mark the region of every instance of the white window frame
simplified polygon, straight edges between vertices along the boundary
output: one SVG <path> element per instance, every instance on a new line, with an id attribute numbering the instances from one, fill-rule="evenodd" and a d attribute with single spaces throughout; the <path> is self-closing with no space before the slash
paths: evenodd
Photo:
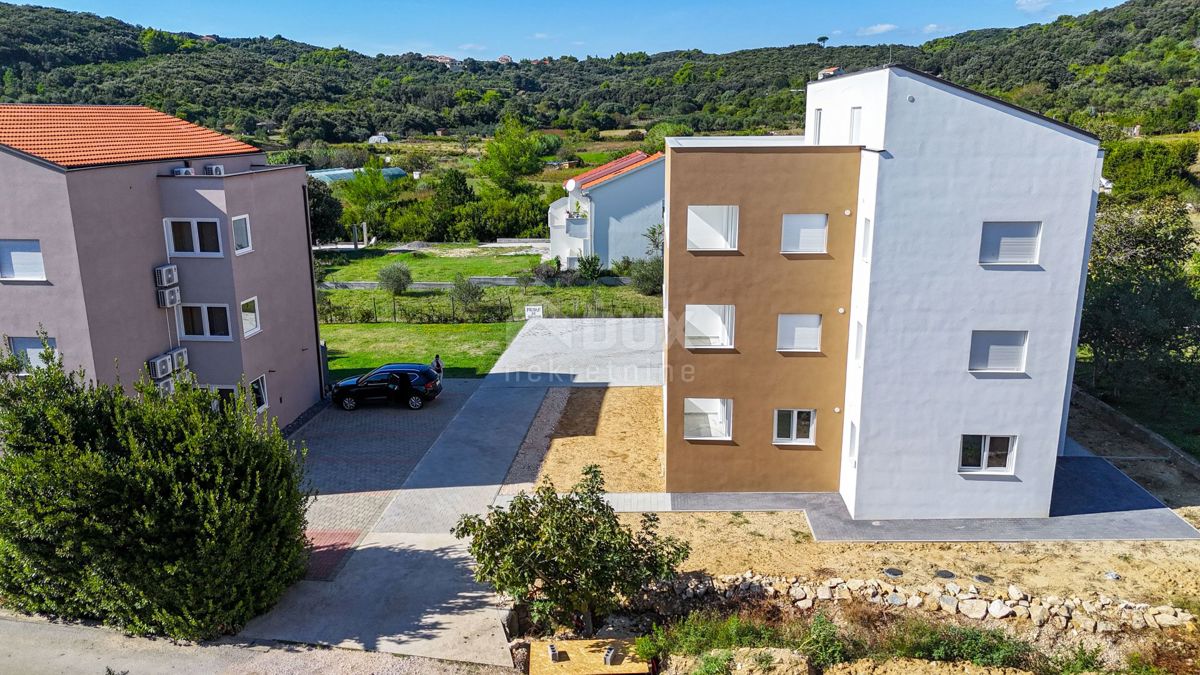
<path id="1" fill-rule="evenodd" d="M 735 343 L 735 329 L 736 307 L 732 305 L 690 304 L 685 306 L 684 323 L 684 346 L 690 350 L 727 350 L 733 348 Z M 713 308 L 711 307 L 724 308 L 720 311 L 727 311 L 728 322 L 724 325 L 724 336 L 725 342 L 716 344 L 691 344 L 689 340 L 692 336 L 688 334 L 688 329 L 692 324 L 689 315 L 693 308 Z"/>
<path id="2" fill-rule="evenodd" d="M 861 231 L 862 235 L 861 256 L 863 263 L 871 263 L 873 230 L 873 222 L 871 217 L 865 217 L 862 222 L 862 227 Z"/>
<path id="3" fill-rule="evenodd" d="M 168 249 L 168 254 L 172 257 L 213 258 L 223 258 L 226 249 L 221 218 L 200 217 L 202 218 L 164 218 L 164 232 Z M 172 226 L 172 222 L 190 222 L 193 243 L 196 248 L 196 252 L 181 252 L 176 250 Z M 216 229 L 219 252 L 199 252 L 200 242 L 198 222 L 212 222 L 216 224 Z"/>
<path id="4" fill-rule="evenodd" d="M 857 366 L 861 368 L 864 362 L 865 346 L 865 326 L 861 321 L 857 321 L 855 331 L 854 359 Z"/>
<path id="5" fill-rule="evenodd" d="M 253 403 L 255 398 L 254 389 L 255 383 L 261 382 L 261 388 L 263 401 L 263 405 L 259 406 L 256 405 L 256 412 L 260 413 L 266 410 L 270 407 L 270 400 L 266 374 L 264 373 L 250 382 L 248 386 L 248 392 Z"/>
<path id="6" fill-rule="evenodd" d="M 1003 434 L 963 434 L 959 437 L 958 458 L 958 474 L 1013 475 L 1015 466 L 1015 458 L 1018 447 L 1019 436 L 1015 435 Z M 1007 438 L 1009 443 L 1005 467 L 988 467 L 988 458 L 991 440 L 998 438 Z M 973 436 L 982 438 L 982 444 L 980 452 L 980 465 L 972 467 L 963 465 L 963 446 L 966 438 Z"/>
<path id="7" fill-rule="evenodd" d="M 0 239 L 0 251 L 4 248 L 3 244 L 25 244 L 32 242 L 37 248 L 36 252 L 41 270 L 41 276 L 6 276 L 0 275 L 0 282 L 23 282 L 46 281 L 47 279 L 45 272 L 45 260 L 42 252 L 40 239 Z M 15 265 L 12 265 L 15 273 Z"/>
<path id="8" fill-rule="evenodd" d="M 783 353 L 820 353 L 823 334 L 823 317 L 821 314 L 801 313 L 782 313 L 777 316 L 777 342 L 776 351 Z M 784 317 L 791 317 L 794 316 L 817 317 L 817 344 L 815 348 L 809 348 L 787 347 L 782 345 L 780 341 L 780 332 Z"/>
<path id="9" fill-rule="evenodd" d="M 682 403 L 684 410 L 684 439 L 692 441 L 732 441 L 733 399 L 705 397 L 685 397 Z M 686 412 L 689 401 L 719 401 L 724 408 L 724 417 L 725 435 L 721 436 L 694 436 L 688 435 L 686 417 Z"/>
<path id="10" fill-rule="evenodd" d="M 980 231 L 979 264 L 983 267 L 1015 267 L 1039 265 L 1040 260 L 1040 253 L 1041 237 L 1044 229 L 1042 221 L 984 221 L 981 226 Z M 983 259 L 984 252 L 983 248 L 986 242 L 985 234 L 989 225 L 998 226 L 1011 226 L 1015 225 L 1036 226 L 1036 230 L 1033 255 L 1030 260 L 1014 261 L 993 260 L 989 261 Z"/>
<path id="11" fill-rule="evenodd" d="M 30 369 L 44 368 L 46 364 L 42 361 L 35 365 L 31 360 L 27 361 L 25 357 L 28 355 L 29 350 L 25 348 L 18 350 L 15 342 L 19 340 L 23 341 L 28 340 L 37 342 L 39 353 L 44 346 L 40 336 L 7 336 L 7 348 L 16 356 L 22 365 L 22 369 L 16 374 L 19 376 L 26 376 L 30 374 Z M 56 337 L 47 337 L 47 341 L 57 357 L 58 353 L 59 354 Z"/>
<path id="12" fill-rule="evenodd" d="M 233 342 L 233 327 L 229 305 L 218 303 L 181 303 L 176 313 L 177 325 L 177 333 L 181 341 L 210 342 Z M 205 333 L 201 335 L 189 335 L 184 332 L 183 309 L 187 307 L 197 307 L 202 309 L 201 315 Z M 225 309 L 230 335 L 224 336 L 212 335 L 209 323 L 209 308 L 219 307 Z"/>
<path id="13" fill-rule="evenodd" d="M 258 296 L 252 296 L 239 303 L 239 320 L 242 327 L 243 338 L 249 338 L 262 332 L 263 329 L 261 321 L 261 317 Z M 252 301 L 254 305 L 255 328 L 250 331 L 246 332 L 244 315 L 245 313 L 244 306 Z"/>
<path id="14" fill-rule="evenodd" d="M 252 231 L 249 214 L 243 214 L 230 219 L 232 240 L 233 240 L 234 256 L 240 256 L 254 251 Z M 243 248 L 238 248 L 237 237 L 237 227 L 236 223 L 240 220 L 244 220 L 246 225 L 246 232 L 247 246 Z"/>
<path id="15" fill-rule="evenodd" d="M 861 145 L 861 138 L 862 106 L 850 107 L 848 142 L 849 145 Z"/>
<path id="16" fill-rule="evenodd" d="M 1029 341 L 1029 332 L 1022 330 L 972 330 L 968 356 L 968 372 L 977 373 L 1021 374 L 1026 372 Z M 975 350 L 976 337 L 987 334 L 1000 334 L 1019 335 L 1023 336 L 1021 348 L 1021 363 L 1015 369 L 981 368 L 972 367 L 971 358 Z"/>
<path id="17" fill-rule="evenodd" d="M 685 239 L 688 251 L 737 251 L 740 225 L 740 210 L 738 205 L 724 204 L 696 204 L 687 206 L 687 219 L 685 229 Z M 731 209 L 733 216 L 733 225 L 725 247 L 697 247 L 692 245 L 692 238 L 690 234 L 693 218 L 708 224 L 694 209 L 698 208 L 718 208 Z"/>
<path id="18" fill-rule="evenodd" d="M 780 253 L 790 255 L 813 255 L 828 254 L 829 214 L 804 213 L 790 213 L 782 215 L 781 225 Z M 822 234 L 820 248 L 808 250 L 798 249 L 790 249 L 786 247 L 789 217 L 803 218 L 820 217 L 824 219 L 823 226 L 821 230 Z M 795 223 L 793 227 L 800 227 L 800 223 Z"/>
<path id="19" fill-rule="evenodd" d="M 796 408 L 773 409 L 771 422 L 773 442 L 774 445 L 809 446 L 815 445 L 817 419 L 815 409 Z M 790 438 L 778 437 L 778 415 L 785 412 L 791 414 L 791 424 L 792 434 Z M 798 427 L 797 420 L 800 413 L 808 413 L 810 417 L 809 428 L 809 436 L 805 438 L 796 438 L 796 431 Z"/>

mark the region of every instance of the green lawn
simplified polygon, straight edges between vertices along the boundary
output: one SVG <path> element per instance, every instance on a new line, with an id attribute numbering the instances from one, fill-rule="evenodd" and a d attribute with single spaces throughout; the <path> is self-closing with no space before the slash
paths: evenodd
<path id="1" fill-rule="evenodd" d="M 326 266 L 325 281 L 377 281 L 380 269 L 393 263 L 402 262 L 408 265 L 415 281 L 452 281 L 457 273 L 466 276 L 510 276 L 521 271 L 527 271 L 541 260 L 538 255 L 508 255 L 488 253 L 463 257 L 452 257 L 423 252 L 390 254 L 383 248 L 369 248 L 356 251 L 317 252 L 317 260 L 330 263 Z M 439 246 L 435 250 L 447 248 Z M 456 245 L 461 248 L 469 245 Z"/>
<path id="2" fill-rule="evenodd" d="M 388 323 L 364 324 L 325 324 L 320 327 L 321 337 L 327 344 L 331 377 L 335 379 L 366 372 L 386 362 L 430 362 L 436 353 L 441 355 L 447 377 L 482 377 L 488 372 L 522 326 L 521 322 L 486 324 L 410 324 Z"/>
<path id="3" fill-rule="evenodd" d="M 614 317 L 662 317 L 662 298 L 658 296 L 644 296 L 631 286 L 597 286 L 568 287 L 532 286 L 525 290 L 518 287 L 488 287 L 484 289 L 486 302 L 506 302 L 512 306 L 512 319 L 524 319 L 524 305 L 542 305 L 544 316 L 549 318 Z M 393 299 L 387 291 L 335 289 L 320 291 L 322 300 L 328 300 L 336 311 L 333 315 L 322 314 L 325 320 L 343 321 L 354 311 L 362 312 L 369 309 L 372 316 L 381 321 L 403 320 L 406 308 L 410 312 L 433 308 L 448 312 L 450 305 L 449 296 L 443 291 L 409 291 Z"/>
<path id="4" fill-rule="evenodd" d="M 577 153 L 580 159 L 584 162 L 590 165 L 600 165 L 608 162 L 611 154 L 610 152 L 601 151 L 597 152 L 593 151 L 594 152 L 581 152 Z"/>

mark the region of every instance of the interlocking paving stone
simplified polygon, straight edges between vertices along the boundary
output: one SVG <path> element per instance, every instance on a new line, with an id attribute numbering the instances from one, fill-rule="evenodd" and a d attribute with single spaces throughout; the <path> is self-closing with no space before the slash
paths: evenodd
<path id="1" fill-rule="evenodd" d="M 329 581 L 333 579 L 347 555 L 362 534 L 362 530 L 308 530 L 306 534 L 312 547 L 307 573 L 305 578 L 310 580 Z"/>

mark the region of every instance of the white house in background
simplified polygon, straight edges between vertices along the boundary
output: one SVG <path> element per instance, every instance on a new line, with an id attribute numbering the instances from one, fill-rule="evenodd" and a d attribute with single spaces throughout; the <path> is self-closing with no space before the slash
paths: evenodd
<path id="1" fill-rule="evenodd" d="M 1098 139 L 1085 131 L 906 67 L 891 66 L 812 81 L 807 88 L 806 137 L 704 137 L 668 139 L 666 306 L 666 478 L 668 491 L 839 491 L 854 519 L 1044 517 L 1049 514 L 1057 458 L 1064 451 L 1076 347 L 1103 157 Z M 691 367 L 687 382 L 673 371 Z"/>
<path id="2" fill-rule="evenodd" d="M 569 194 L 550 205 L 548 216 L 552 257 L 556 255 L 565 267 L 574 268 L 581 256 L 598 255 L 602 266 L 607 267 L 624 257 L 636 259 L 646 257 L 647 240 L 644 235 L 648 229 L 664 222 L 663 205 L 665 186 L 665 160 L 662 152 L 651 155 L 638 151 L 598 167 L 566 181 L 563 186 Z"/>

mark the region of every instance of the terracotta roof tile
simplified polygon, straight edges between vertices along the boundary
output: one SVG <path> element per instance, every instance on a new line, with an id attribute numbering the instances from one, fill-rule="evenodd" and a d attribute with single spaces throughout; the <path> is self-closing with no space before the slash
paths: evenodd
<path id="1" fill-rule="evenodd" d="M 641 152 L 642 157 L 634 161 L 613 168 L 601 175 L 592 177 L 580 186 L 584 189 L 588 189 L 656 161 L 664 156 L 664 152 L 660 152 L 648 156 Z"/>
<path id="2" fill-rule="evenodd" d="M 232 138 L 149 108 L 138 106 L 50 105 L 0 104 L 0 144 L 60 166 L 70 168 L 147 161 L 167 160 L 254 153 L 261 150 Z"/>
<path id="3" fill-rule="evenodd" d="M 639 150 L 614 160 L 576 176 L 564 183 L 564 188 L 571 189 L 567 186 L 572 183 L 576 186 L 585 189 L 592 187 L 617 176 L 649 163 L 664 155 L 660 152 L 650 156 Z"/>

